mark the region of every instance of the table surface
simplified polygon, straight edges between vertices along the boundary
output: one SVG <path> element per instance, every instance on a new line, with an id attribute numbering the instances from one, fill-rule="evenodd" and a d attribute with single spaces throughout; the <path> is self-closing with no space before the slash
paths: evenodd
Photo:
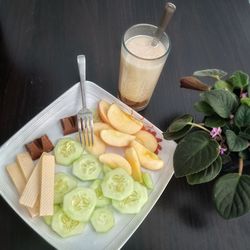
<path id="1" fill-rule="evenodd" d="M 148 23 L 157 24 L 165 1 L 144 0 L 139 1 L 127 0 L 89 0 L 84 1 L 48 0 L 39 1 L 31 0 L 0 0 L 0 145 L 4 142 L 39 112 L 79 80 L 76 59 L 77 54 L 85 54 L 87 58 L 87 79 L 91 80 L 113 94 L 117 95 L 117 86 L 121 36 L 127 28 L 136 23 Z M 150 104 L 142 114 L 162 130 L 166 129 L 170 121 L 179 114 L 188 113 L 196 114 L 192 107 L 193 102 L 198 99 L 198 93 L 179 88 L 179 77 L 192 74 L 196 69 L 211 68 L 219 68 L 231 73 L 235 70 L 240 69 L 250 72 L 250 28 L 250 6 L 248 0 L 211 0 L 207 1 L 189 0 L 176 0 L 177 11 L 167 31 L 172 41 L 172 49 Z M 159 200 L 146 219 L 124 246 L 123 249 L 168 249 L 183 250 L 209 249 L 241 250 L 250 249 L 249 241 L 250 229 L 250 214 L 237 219 L 227 221 L 222 219 L 215 210 L 211 198 L 212 183 L 193 187 L 188 186 L 184 178 L 179 179 L 173 178 Z M 53 249 L 50 245 L 28 227 L 15 213 L 1 197 L 0 199 L 0 238 L 2 249 Z"/>

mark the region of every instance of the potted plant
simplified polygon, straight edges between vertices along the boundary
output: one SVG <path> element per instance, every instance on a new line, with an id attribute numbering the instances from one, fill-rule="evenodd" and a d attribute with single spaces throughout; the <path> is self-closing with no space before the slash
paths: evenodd
<path id="1" fill-rule="evenodd" d="M 244 169 L 249 158 L 250 160 L 250 93 L 249 76 L 245 73 L 241 71 L 237 71 L 230 76 L 226 78 L 227 73 L 221 70 L 215 69 L 195 71 L 193 76 L 184 77 L 180 79 L 181 87 L 201 91 L 200 96 L 200 100 L 194 104 L 194 108 L 205 115 L 201 123 L 196 122 L 191 114 L 186 114 L 174 120 L 163 134 L 166 140 L 176 140 L 178 144 L 174 156 L 174 169 L 176 177 L 186 177 L 187 181 L 190 185 L 195 185 L 209 182 L 217 178 L 213 188 L 213 199 L 216 209 L 222 217 L 228 219 L 240 216 L 246 213 L 250 210 L 250 177 Z M 210 86 L 199 80 L 197 77 L 209 77 L 215 79 L 214 84 Z"/>

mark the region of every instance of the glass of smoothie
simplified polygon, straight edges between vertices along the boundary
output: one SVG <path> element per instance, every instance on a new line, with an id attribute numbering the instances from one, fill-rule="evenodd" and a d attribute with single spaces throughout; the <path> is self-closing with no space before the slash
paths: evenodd
<path id="1" fill-rule="evenodd" d="M 165 31 L 155 46 L 154 40 L 157 27 L 149 24 L 138 24 L 129 28 L 125 33 L 123 37 L 121 49 L 120 69 L 119 80 L 119 90 L 118 94 L 120 99 L 125 103 L 137 111 L 143 110 L 148 104 L 152 95 L 159 78 L 164 65 L 168 56 L 170 49 L 170 41 Z"/>

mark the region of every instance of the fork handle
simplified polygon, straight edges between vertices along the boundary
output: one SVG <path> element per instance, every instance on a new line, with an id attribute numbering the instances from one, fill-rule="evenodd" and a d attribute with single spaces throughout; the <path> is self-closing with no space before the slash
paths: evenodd
<path id="1" fill-rule="evenodd" d="M 81 91 L 82 105 L 83 109 L 86 109 L 86 93 L 85 88 L 86 72 L 86 59 L 85 55 L 78 55 L 77 58 L 78 66 L 80 77 L 80 87 Z"/>

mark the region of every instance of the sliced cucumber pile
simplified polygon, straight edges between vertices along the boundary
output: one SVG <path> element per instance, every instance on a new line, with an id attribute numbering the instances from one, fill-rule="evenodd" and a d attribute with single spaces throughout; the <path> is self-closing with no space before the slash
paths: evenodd
<path id="1" fill-rule="evenodd" d="M 96 232 L 103 233 L 107 232 L 114 226 L 115 222 L 115 220 L 113 214 L 111 210 L 107 208 L 97 208 L 93 213 L 91 217 L 91 223 L 94 228 Z"/>
<path id="2" fill-rule="evenodd" d="M 124 199 L 120 201 L 116 200 L 113 200 L 112 203 L 113 207 L 116 209 L 120 212 L 126 214 L 134 214 L 139 213 L 141 209 L 147 201 L 148 199 L 148 195 L 146 187 L 137 182 L 134 182 L 134 189 L 132 193 L 127 197 Z"/>
<path id="3" fill-rule="evenodd" d="M 80 179 L 84 181 L 87 180 L 95 180 L 100 175 L 102 168 L 101 169 L 101 164 L 98 159 L 94 156 L 89 154 L 84 154 L 86 155 L 83 155 L 77 160 L 73 162 L 73 174 Z"/>
<path id="4" fill-rule="evenodd" d="M 85 223 L 77 221 L 74 220 L 69 217 L 61 210 L 60 210 L 54 214 L 52 220 L 51 226 L 53 230 L 63 238 L 75 235 L 80 234 L 83 232 L 85 225 Z"/>
<path id="5" fill-rule="evenodd" d="M 64 139 L 60 139 L 56 145 L 55 150 L 54 148 L 55 158 L 57 163 L 62 165 L 69 166 L 74 161 L 80 157 L 83 152 L 83 151 L 82 147 L 80 143 L 70 138 L 62 138 Z"/>
<path id="6" fill-rule="evenodd" d="M 61 172 L 55 174 L 54 194 L 54 204 L 58 204 L 62 203 L 64 195 L 73 189 L 77 186 L 77 180 L 71 176 L 65 173 Z"/>
<path id="7" fill-rule="evenodd" d="M 103 207 L 108 205 L 111 204 L 111 200 L 103 195 L 102 189 L 101 186 L 101 181 L 102 180 L 98 179 L 96 180 L 91 184 L 90 188 L 91 188 L 95 191 L 97 199 L 96 207 Z"/>
<path id="8" fill-rule="evenodd" d="M 112 229 L 115 224 L 115 220 L 112 209 L 124 214 L 134 214 L 138 213 L 148 200 L 147 188 L 152 190 L 153 186 L 153 181 L 148 173 L 142 173 L 143 181 L 143 185 L 135 181 L 124 169 L 120 168 L 111 169 L 108 165 L 103 164 L 93 155 L 84 152 L 79 142 L 69 138 L 65 138 L 58 141 L 54 151 L 57 163 L 63 165 L 68 166 L 72 165 L 72 173 L 74 176 L 61 172 L 55 174 L 54 199 L 54 216 L 44 216 L 44 221 L 59 235 L 64 238 L 82 233 L 87 222 L 89 221 L 97 233 L 105 233 Z M 77 186 L 84 181 L 93 181 L 88 187 Z"/>

